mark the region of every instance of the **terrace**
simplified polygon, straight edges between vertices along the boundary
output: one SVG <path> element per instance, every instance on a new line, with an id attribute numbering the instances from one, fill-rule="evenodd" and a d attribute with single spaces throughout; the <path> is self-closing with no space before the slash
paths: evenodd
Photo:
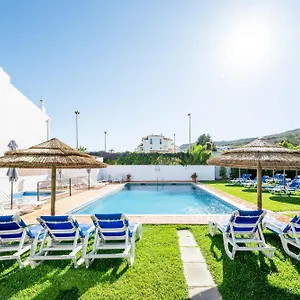
<path id="1" fill-rule="evenodd" d="M 19 269 L 17 264 L 10 261 L 0 263 L 1 278 L 0 283 L 1 295 L 5 295 L 2 299 L 78 299 L 95 299 L 101 297 L 101 299 L 188 299 L 204 299 L 208 296 L 212 299 L 218 299 L 218 294 L 214 294 L 214 287 L 205 287 L 193 289 L 202 293 L 193 293 L 185 278 L 184 265 L 181 258 L 178 236 L 177 232 L 181 230 L 189 230 L 193 235 L 202 253 L 215 284 L 223 299 L 291 299 L 300 299 L 300 284 L 299 280 L 300 262 L 291 258 L 284 252 L 278 238 L 272 234 L 266 232 L 265 236 L 268 244 L 277 248 L 274 257 L 271 261 L 260 253 L 254 252 L 239 253 L 233 261 L 228 258 L 224 250 L 223 239 L 221 233 L 213 238 L 208 234 L 207 219 L 200 216 L 194 216 L 188 215 L 184 220 L 172 215 L 166 221 L 165 216 L 131 216 L 130 221 L 139 220 L 143 223 L 143 238 L 136 243 L 136 259 L 133 267 L 128 268 L 125 260 L 119 259 L 108 259 L 96 262 L 87 270 L 82 266 L 76 271 L 70 262 L 60 261 L 47 261 L 33 270 L 28 267 Z M 121 188 L 122 184 L 111 184 L 102 188 L 88 191 L 69 197 L 58 199 L 56 207 L 58 214 L 64 214 L 74 208 L 87 202 L 96 197 L 107 195 Z M 251 207 L 255 201 L 249 200 L 249 192 L 237 187 L 229 187 L 223 182 L 205 182 L 201 187 L 211 191 L 237 204 Z M 49 212 L 49 204 L 45 204 L 41 209 L 21 217 L 29 224 L 35 222 L 35 218 L 40 215 Z M 198 224 L 200 225 L 161 225 L 164 223 Z M 90 218 L 77 216 L 79 221 L 87 222 Z M 294 196 L 294 202 L 300 201 L 300 197 Z M 283 215 L 273 213 L 279 220 Z M 269 208 L 268 200 L 264 204 Z M 291 210 L 297 209 L 297 203 Z"/>

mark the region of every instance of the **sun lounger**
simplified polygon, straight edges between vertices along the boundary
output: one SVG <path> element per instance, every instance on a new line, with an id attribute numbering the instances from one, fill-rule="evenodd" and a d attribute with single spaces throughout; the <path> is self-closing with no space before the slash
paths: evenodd
<path id="1" fill-rule="evenodd" d="M 297 259 L 298 260 L 300 260 L 300 213 L 298 213 L 295 217 L 294 216 L 288 224 L 281 223 L 277 221 L 273 220 L 265 220 L 263 223 L 266 228 L 275 234 L 279 236 L 283 247 L 286 253 L 290 256 Z M 296 254 L 295 250 L 297 249 L 299 250 Z M 295 247 L 294 249 L 288 246 L 292 246 Z"/>
<path id="2" fill-rule="evenodd" d="M 262 251 L 269 259 L 274 255 L 275 248 L 267 245 L 264 238 L 262 228 L 262 221 L 266 213 L 266 212 L 262 210 L 256 211 L 245 211 L 237 210 L 232 213 L 229 221 L 224 223 L 215 222 L 209 221 L 209 231 L 212 236 L 214 236 L 218 230 L 223 233 L 224 245 L 226 253 L 230 259 L 234 259 L 236 251 L 251 251 L 255 250 Z M 243 245 L 246 243 L 250 243 L 252 245 Z M 233 246 L 231 251 L 229 245 Z"/>
<path id="3" fill-rule="evenodd" d="M 90 180 L 90 187 L 92 188 L 96 188 L 105 186 L 107 184 L 100 182 L 96 182 L 91 179 Z M 82 183 L 83 181 L 84 185 L 88 186 L 89 184 L 88 179 L 84 178 L 82 178 Z"/>
<path id="4" fill-rule="evenodd" d="M 142 225 L 137 222 L 130 225 L 126 214 L 98 214 L 91 216 L 93 222 L 96 228 L 95 233 L 93 248 L 90 253 L 86 254 L 86 251 L 89 237 L 87 236 L 85 240 L 85 247 L 83 251 L 86 267 L 88 268 L 93 261 L 98 258 L 127 258 L 129 267 L 133 264 L 135 255 L 135 236 L 138 232 L 138 238 L 142 238 Z M 110 253 L 97 253 L 102 250 L 111 250 Z M 119 253 L 121 249 L 123 252 Z"/>
<path id="5" fill-rule="evenodd" d="M 37 248 L 37 244 L 33 243 L 29 260 L 31 267 L 35 268 L 39 262 L 46 260 L 72 260 L 76 269 L 83 261 L 83 259 L 77 261 L 76 254 L 82 249 L 84 238 L 94 232 L 94 226 L 83 224 L 79 225 L 73 216 L 64 215 L 66 216 L 42 216 L 37 218 L 38 222 L 42 225 L 45 231 L 41 246 L 38 252 L 36 252 Z M 66 252 L 68 253 L 66 255 L 58 254 L 56 255 L 48 253 L 53 251 Z"/>
<path id="6" fill-rule="evenodd" d="M 36 243 L 41 240 L 43 233 L 43 229 L 40 225 L 36 225 L 29 228 L 26 225 L 20 217 L 16 215 L 12 215 L 8 216 L 0 216 L 0 254 L 7 252 L 7 254 L 0 256 L 0 260 L 17 260 L 20 268 L 25 267 L 28 263 L 28 259 L 22 261 L 21 255 L 30 250 L 33 242 L 36 241 Z"/>

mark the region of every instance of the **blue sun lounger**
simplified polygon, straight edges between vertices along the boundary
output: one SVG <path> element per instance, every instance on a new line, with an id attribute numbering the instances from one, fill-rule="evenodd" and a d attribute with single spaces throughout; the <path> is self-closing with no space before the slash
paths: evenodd
<path id="1" fill-rule="evenodd" d="M 262 228 L 262 221 L 266 213 L 266 212 L 262 210 L 254 211 L 249 211 L 235 210 L 232 214 L 229 221 L 224 223 L 215 222 L 209 221 L 209 231 L 212 236 L 214 236 L 218 229 L 223 235 L 224 245 L 226 253 L 230 259 L 234 259 L 236 251 L 250 251 L 255 250 L 262 251 L 269 259 L 274 255 L 275 248 L 267 245 L 264 238 Z M 249 243 L 253 245 L 246 246 L 242 244 Z M 233 246 L 231 251 L 229 245 Z"/>
<path id="2" fill-rule="evenodd" d="M 10 252 L 8 254 L 0 256 L 0 260 L 17 260 L 20 268 L 25 267 L 28 263 L 28 258 L 22 262 L 21 255 L 30 250 L 33 242 L 36 238 L 37 243 L 42 237 L 43 233 L 43 229 L 41 226 L 37 225 L 28 228 L 24 222 L 19 216 L 15 215 L 11 215 L 7 216 L 0 216 L 0 253 Z"/>
<path id="3" fill-rule="evenodd" d="M 288 224 L 284 224 L 279 222 L 277 222 L 274 220 L 265 220 L 263 223 L 266 228 L 275 234 L 279 236 L 283 247 L 286 253 L 290 256 L 298 260 L 300 260 L 300 213 L 299 213 L 295 216 L 294 216 Z M 296 251 L 296 248 L 298 248 L 298 253 L 297 253 L 292 250 L 294 249 L 289 247 L 289 245 L 294 246 Z"/>
<path id="4" fill-rule="evenodd" d="M 77 261 L 76 254 L 82 249 L 84 240 L 85 237 L 91 235 L 94 231 L 94 226 L 86 224 L 78 224 L 74 217 L 69 215 L 62 216 L 43 216 L 36 218 L 45 230 L 41 246 L 38 252 L 36 252 L 37 248 L 37 243 L 33 243 L 29 260 L 31 267 L 34 268 L 41 262 L 45 260 L 72 260 L 76 269 L 83 261 L 83 258 Z M 53 254 L 49 255 L 48 253 L 53 251 L 66 252 L 68 253 L 65 255 L 59 254 L 55 255 Z"/>
<path id="5" fill-rule="evenodd" d="M 142 225 L 138 222 L 130 225 L 127 216 L 124 214 L 119 213 L 117 214 L 96 214 L 91 217 L 96 229 L 92 251 L 86 255 L 86 251 L 89 237 L 85 237 L 85 249 L 82 251 L 87 269 L 93 261 L 98 258 L 127 258 L 129 267 L 133 264 L 135 255 L 135 236 L 137 232 L 139 240 L 142 236 Z M 111 250 L 110 253 L 97 253 L 102 250 Z M 119 253 L 121 249 L 123 252 Z"/>

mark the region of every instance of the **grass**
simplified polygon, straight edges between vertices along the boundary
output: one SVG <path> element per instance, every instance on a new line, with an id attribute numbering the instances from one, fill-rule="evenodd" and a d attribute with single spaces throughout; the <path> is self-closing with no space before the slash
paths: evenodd
<path id="1" fill-rule="evenodd" d="M 300 195 L 283 196 L 285 195 L 275 195 L 268 192 L 262 192 L 262 200 L 263 208 L 277 212 L 282 211 L 300 211 Z M 256 188 L 246 188 L 239 186 L 223 182 L 214 181 L 212 182 L 205 182 L 206 184 L 216 188 L 234 196 L 255 204 L 257 203 L 257 195 Z"/>
<path id="2" fill-rule="evenodd" d="M 211 237 L 208 233 L 207 226 L 190 226 L 190 229 L 199 245 L 208 265 L 210 271 L 224 300 L 238 299 L 242 300 L 269 299 L 275 300 L 292 299 L 300 299 L 300 282 L 299 278 L 300 268 L 300 262 L 289 257 L 284 251 L 278 238 L 272 234 L 265 233 L 266 240 L 268 244 L 276 248 L 275 254 L 272 260 L 265 257 L 262 253 L 254 252 L 238 252 L 232 262 L 225 253 L 222 235 L 218 233 L 215 237 Z"/>
<path id="3" fill-rule="evenodd" d="M 88 270 L 83 265 L 76 271 L 69 261 L 49 261 L 45 262 L 33 270 L 28 267 L 19 269 L 16 263 L 11 261 L 0 263 L 0 299 L 36 299 L 58 300 L 89 299 L 178 299 L 182 300 L 187 299 L 187 293 L 182 264 L 179 252 L 177 229 L 189 229 L 193 234 L 205 258 L 213 277 L 224 300 L 238 299 L 243 300 L 282 299 L 300 299 L 300 262 L 285 254 L 278 238 L 272 234 L 264 234 L 268 244 L 274 246 L 276 250 L 273 260 L 268 259 L 260 253 L 254 252 L 247 252 L 237 253 L 234 261 L 228 258 L 224 250 L 223 239 L 221 233 L 212 238 L 208 233 L 208 226 L 170 225 L 143 225 L 144 232 L 142 240 L 138 241 L 136 245 L 136 259 L 133 267 L 128 268 L 124 259 L 118 259 L 96 260 Z"/>
<path id="4" fill-rule="evenodd" d="M 288 218 L 293 218 L 295 215 L 295 213 L 284 213 L 284 215 L 290 217 Z"/>
<path id="5" fill-rule="evenodd" d="M 97 260 L 87 269 L 81 265 L 78 270 L 74 269 L 70 261 L 49 261 L 45 262 L 33 270 L 29 266 L 20 270 L 14 261 L 0 262 L 0 299 L 36 299 L 58 300 L 89 299 L 187 299 L 187 292 L 180 255 L 177 235 L 175 226 L 143 226 L 143 238 L 136 243 L 136 258 L 133 267 L 128 268 L 125 259 L 115 259 Z"/>

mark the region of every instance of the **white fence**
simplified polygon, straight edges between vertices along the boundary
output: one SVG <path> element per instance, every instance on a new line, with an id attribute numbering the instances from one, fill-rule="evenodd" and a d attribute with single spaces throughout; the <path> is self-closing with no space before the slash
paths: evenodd
<path id="1" fill-rule="evenodd" d="M 177 165 L 111 165 L 104 169 L 100 169 L 98 175 L 98 179 L 118 178 L 124 180 L 125 180 L 127 174 L 131 174 L 131 181 L 154 181 L 158 180 L 171 181 L 191 181 L 191 175 L 195 172 L 197 175 L 197 180 L 215 180 L 215 166 L 193 165 L 187 166 L 185 167 Z"/>

